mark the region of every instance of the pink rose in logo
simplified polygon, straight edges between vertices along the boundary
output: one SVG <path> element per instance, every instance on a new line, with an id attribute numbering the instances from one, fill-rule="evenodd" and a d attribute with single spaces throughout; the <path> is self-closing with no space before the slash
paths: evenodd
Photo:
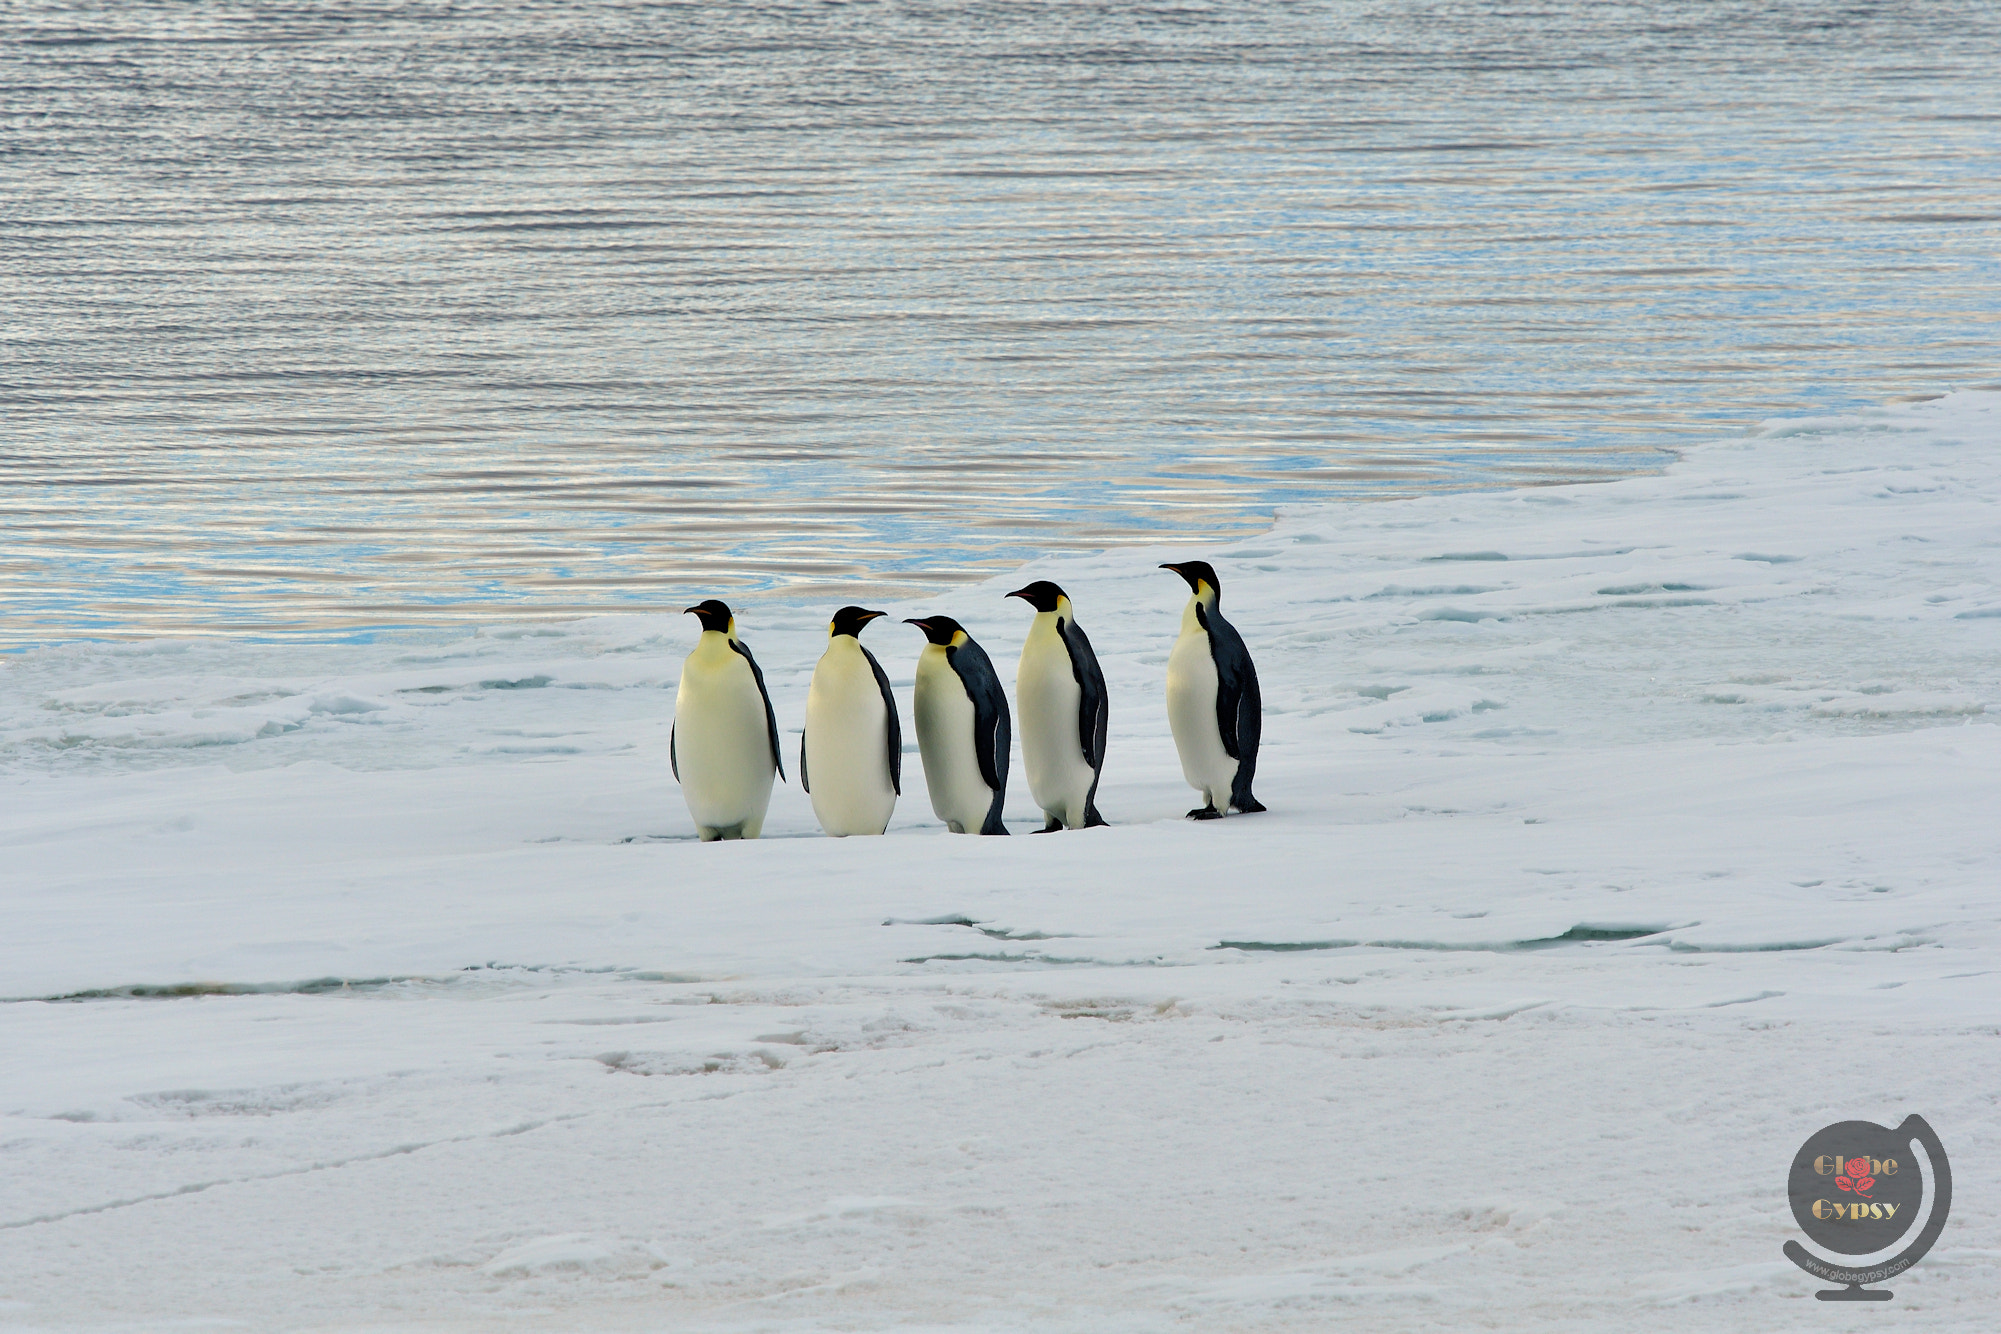
<path id="1" fill-rule="evenodd" d="M 1836 1176 L 1836 1186 L 1845 1191 L 1851 1191 L 1866 1196 L 1876 1183 L 1873 1177 L 1869 1175 L 1870 1162 L 1867 1158 L 1857 1157 L 1848 1160 L 1843 1165 L 1845 1174 Z"/>

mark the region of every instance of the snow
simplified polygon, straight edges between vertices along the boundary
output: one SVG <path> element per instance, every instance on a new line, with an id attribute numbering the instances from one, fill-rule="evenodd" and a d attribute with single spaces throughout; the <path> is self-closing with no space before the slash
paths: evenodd
<path id="1" fill-rule="evenodd" d="M 991 840 L 942 834 L 912 762 L 888 838 L 825 840 L 796 786 L 779 787 L 762 841 L 698 846 L 665 760 L 673 697 L 693 618 L 619 617 L 320 645 L 211 640 L 55 645 L 0 659 L 0 1328 L 936 1330 L 1429 1329 L 1823 1328 L 1814 1282 L 1781 1258 L 1790 1156 L 1822 1124 L 1924 1114 L 1953 1153 L 1957 1210 L 1936 1252 L 1889 1286 L 1934 1329 L 1987 1329 L 2001 1292 L 2001 1123 L 2001 394 L 1966 393 L 1852 417 L 1789 421 L 1696 449 L 1654 478 L 1287 511 L 1257 540 L 1061 557 L 890 614 L 955 614 L 1007 665 L 1029 621 L 1004 589 L 1048 577 L 1071 592 L 1113 692 L 1103 830 Z M 1191 824 L 1160 686 L 1186 589 L 1160 559 L 1212 561 L 1265 681 L 1264 815 Z M 763 603 L 739 609 L 788 737 L 796 734 L 828 607 Z M 880 623 L 867 634 L 907 709 L 920 634 Z M 1038 824 L 1017 766 L 1007 816 L 1019 835 Z"/>

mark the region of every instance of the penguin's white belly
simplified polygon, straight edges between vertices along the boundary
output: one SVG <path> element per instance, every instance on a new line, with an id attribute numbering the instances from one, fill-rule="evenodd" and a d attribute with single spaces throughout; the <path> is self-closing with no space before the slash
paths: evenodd
<path id="1" fill-rule="evenodd" d="M 774 777 L 775 758 L 771 754 L 766 708 L 748 662 L 725 645 L 719 650 L 701 645 L 684 666 L 677 694 L 674 747 L 684 798 L 697 827 L 704 830 L 737 831 L 745 838 L 757 837 L 769 803 Z"/>
<path id="2" fill-rule="evenodd" d="M 926 783 L 934 812 L 953 832 L 977 834 L 984 826 L 994 793 L 981 774 L 974 738 L 975 708 L 941 646 L 929 646 L 921 656 L 916 674 L 913 711 Z"/>
<path id="3" fill-rule="evenodd" d="M 1240 762 L 1230 757 L 1222 745 L 1216 704 L 1219 682 L 1206 630 L 1185 630 L 1176 640 L 1168 662 L 1166 688 L 1169 720 L 1186 781 L 1206 798 L 1220 813 L 1229 810 L 1231 788 Z"/>
<path id="4" fill-rule="evenodd" d="M 833 642 L 817 666 L 808 692 L 804 746 L 811 805 L 825 832 L 835 836 L 882 834 L 893 812 L 897 797 L 890 776 L 887 743 L 887 711 L 878 682 L 867 660 L 852 638 L 842 637 Z"/>
<path id="5" fill-rule="evenodd" d="M 1080 720 L 1082 693 L 1061 638 L 1052 630 L 1045 632 L 1053 647 L 1030 638 L 1016 680 L 1024 767 L 1030 790 L 1039 807 L 1071 827 L 1081 826 L 1095 774 L 1084 758 Z"/>

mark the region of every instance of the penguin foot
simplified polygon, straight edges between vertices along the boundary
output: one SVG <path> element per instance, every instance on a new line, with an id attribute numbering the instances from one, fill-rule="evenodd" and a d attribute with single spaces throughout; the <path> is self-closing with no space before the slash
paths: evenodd
<path id="1" fill-rule="evenodd" d="M 1047 818 L 1047 822 L 1041 830 L 1032 831 L 1038 833 L 1043 833 L 1060 831 L 1065 827 L 1060 820 L 1052 816 Z"/>
<path id="2" fill-rule="evenodd" d="M 1268 808 L 1251 796 L 1247 795 L 1240 801 L 1232 802 L 1233 806 L 1241 813 L 1261 813 L 1266 812 Z"/>
<path id="3" fill-rule="evenodd" d="M 1102 827 L 1108 827 L 1108 823 L 1093 805 L 1086 808 L 1085 817 L 1083 824 L 1083 828 Z"/>
<path id="4" fill-rule="evenodd" d="M 1187 812 L 1187 818 L 1194 820 L 1211 820 L 1224 818 L 1224 813 L 1212 805 Z"/>

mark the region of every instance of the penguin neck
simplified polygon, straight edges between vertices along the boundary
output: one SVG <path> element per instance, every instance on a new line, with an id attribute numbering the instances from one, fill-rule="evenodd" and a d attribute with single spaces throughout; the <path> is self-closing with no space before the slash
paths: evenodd
<path id="1" fill-rule="evenodd" d="M 1207 633 L 1206 619 L 1213 619 L 1219 599 L 1216 591 L 1205 584 L 1202 591 L 1192 594 L 1184 608 L 1180 633 L 1184 635 Z"/>
<path id="2" fill-rule="evenodd" d="M 1031 626 L 1031 635 L 1060 635 L 1059 621 L 1074 623 L 1074 617 L 1068 597 L 1060 597 L 1052 611 L 1038 612 Z"/>
<path id="3" fill-rule="evenodd" d="M 736 656 L 731 646 L 734 641 L 734 634 L 706 629 L 701 635 L 691 656 L 706 662 L 725 662 Z"/>

